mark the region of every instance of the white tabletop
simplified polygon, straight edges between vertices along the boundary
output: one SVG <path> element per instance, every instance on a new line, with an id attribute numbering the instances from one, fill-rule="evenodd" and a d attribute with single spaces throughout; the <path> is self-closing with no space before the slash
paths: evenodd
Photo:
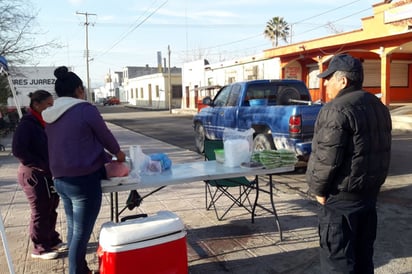
<path id="1" fill-rule="evenodd" d="M 258 168 L 228 167 L 215 161 L 199 161 L 190 163 L 176 164 L 172 165 L 171 169 L 155 175 L 141 175 L 140 181 L 132 180 L 128 177 L 122 177 L 112 178 L 109 180 L 102 180 L 102 190 L 104 193 L 124 191 L 146 188 L 153 188 L 170 185 L 217 179 L 230 178 L 269 174 L 276 174 L 290 172 L 294 170 L 294 166 L 281 167 L 272 169 Z"/>

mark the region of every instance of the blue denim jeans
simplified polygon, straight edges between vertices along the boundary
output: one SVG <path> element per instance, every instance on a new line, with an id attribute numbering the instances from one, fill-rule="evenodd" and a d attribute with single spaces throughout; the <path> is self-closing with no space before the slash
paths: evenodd
<path id="1" fill-rule="evenodd" d="M 104 169 L 88 175 L 75 177 L 61 177 L 55 179 L 55 187 L 63 202 L 67 220 L 67 242 L 69 249 L 69 274 L 84 274 L 90 271 L 87 265 L 86 258 L 87 245 L 100 209 L 102 200 L 101 181 L 104 175 Z"/>

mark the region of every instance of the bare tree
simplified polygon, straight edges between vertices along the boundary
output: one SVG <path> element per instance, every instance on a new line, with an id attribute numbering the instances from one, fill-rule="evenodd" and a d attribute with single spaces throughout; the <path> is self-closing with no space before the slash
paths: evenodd
<path id="1" fill-rule="evenodd" d="M 39 30 L 38 26 L 36 22 L 37 11 L 28 0 L 0 0 L 0 10 L 1 14 L 0 19 L 0 55 L 6 57 L 10 64 L 14 64 L 14 65 L 31 63 L 35 62 L 33 56 L 43 56 L 49 49 L 59 47 L 59 45 L 54 41 L 50 41 L 43 44 L 37 44 L 35 40 L 37 36 L 42 35 Z"/>
<path id="2" fill-rule="evenodd" d="M 37 11 L 32 5 L 29 0 L 0 0 L 0 10 L 1 14 L 0 19 L 0 55 L 6 58 L 10 65 L 35 64 L 35 60 L 39 57 L 44 56 L 50 49 L 59 47 L 59 44 L 54 41 L 50 41 L 43 44 L 37 44 L 35 38 L 42 34 L 39 30 L 38 26 L 36 22 Z M 10 92 L 7 82 L 3 79 L 0 83 L 0 105 L 6 105 Z M 0 77 L 5 77 L 4 75 Z"/>
<path id="3" fill-rule="evenodd" d="M 5 76 L 0 76 L 0 112 L 4 113 L 5 104 L 7 101 L 8 97 L 12 96 L 10 89 L 8 86 L 8 82 Z"/>

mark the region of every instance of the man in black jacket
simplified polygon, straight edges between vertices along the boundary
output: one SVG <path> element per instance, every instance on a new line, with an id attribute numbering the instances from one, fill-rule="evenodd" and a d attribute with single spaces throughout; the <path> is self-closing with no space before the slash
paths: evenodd
<path id="1" fill-rule="evenodd" d="M 315 126 L 315 132 L 312 144 L 312 153 L 309 160 L 306 175 L 310 193 L 314 194 L 319 205 L 319 212 L 320 260 L 322 273 L 358 273 L 366 274 L 374 272 L 373 257 L 373 245 L 376 237 L 377 223 L 376 202 L 378 193 L 387 176 L 390 159 L 392 125 L 389 110 L 375 95 L 362 90 L 363 78 L 363 71 L 362 62 L 346 53 L 333 57 L 327 70 L 317 76 L 325 80 L 326 91 L 331 101 L 323 106 L 318 116 Z"/>

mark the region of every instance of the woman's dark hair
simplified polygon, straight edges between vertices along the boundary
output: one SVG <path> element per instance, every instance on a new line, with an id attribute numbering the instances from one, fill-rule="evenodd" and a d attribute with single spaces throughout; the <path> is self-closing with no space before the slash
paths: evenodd
<path id="1" fill-rule="evenodd" d="M 55 90 L 57 94 L 58 97 L 75 97 L 75 91 L 78 87 L 82 87 L 83 83 L 81 79 L 74 73 L 68 70 L 69 69 L 65 66 L 61 66 L 57 68 L 56 68 L 54 72 L 54 74 L 57 79 L 55 83 Z"/>
<path id="2" fill-rule="evenodd" d="M 30 97 L 30 108 L 33 108 L 33 105 L 35 102 L 40 103 L 45 100 L 52 96 L 52 94 L 47 91 L 43 90 L 37 90 L 33 92 L 31 92 L 27 95 Z"/>

